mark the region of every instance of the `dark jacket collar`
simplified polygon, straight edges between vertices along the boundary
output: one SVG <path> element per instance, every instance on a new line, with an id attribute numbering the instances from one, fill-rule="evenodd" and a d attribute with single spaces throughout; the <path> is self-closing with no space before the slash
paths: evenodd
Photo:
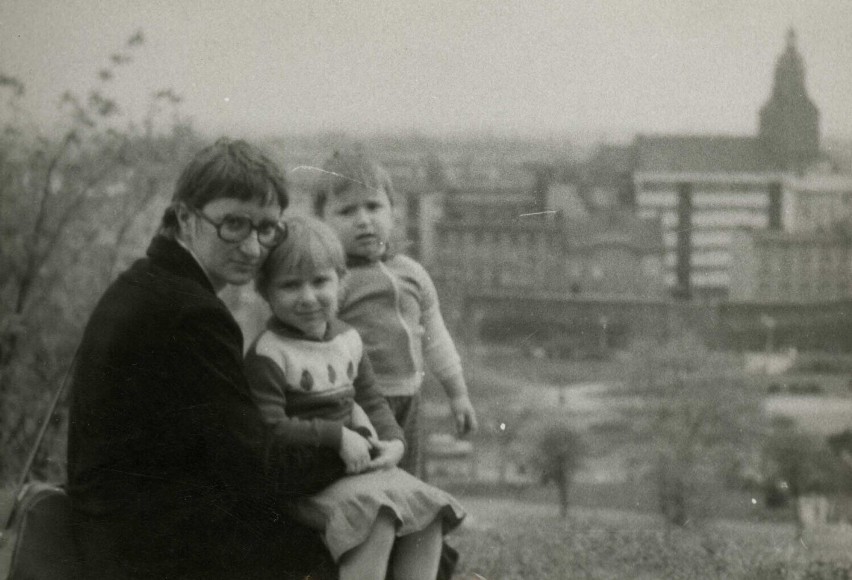
<path id="1" fill-rule="evenodd" d="M 152 240 L 146 252 L 153 263 L 179 276 L 189 278 L 215 294 L 215 290 L 207 275 L 194 257 L 174 239 L 158 234 Z"/>

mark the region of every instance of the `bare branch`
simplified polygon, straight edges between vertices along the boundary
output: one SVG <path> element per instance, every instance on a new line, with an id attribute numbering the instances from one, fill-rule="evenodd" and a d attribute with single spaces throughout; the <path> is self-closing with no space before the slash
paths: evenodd
<path id="1" fill-rule="evenodd" d="M 46 218 L 45 200 L 51 194 L 51 190 L 47 189 L 41 200 L 41 206 L 37 226 L 31 239 L 29 258 L 19 286 L 15 313 L 21 313 L 28 309 L 30 298 L 29 294 L 40 270 L 52 254 L 68 224 L 85 201 L 89 193 L 101 182 L 123 157 L 128 141 L 127 137 L 119 147 L 115 154 L 111 163 L 105 163 L 101 171 L 88 181 L 78 192 L 71 203 L 66 207 L 53 230 L 49 235 L 44 230 L 43 225 Z M 46 242 L 39 251 L 37 241 L 45 238 Z M 55 162 L 53 166 L 49 173 L 55 169 Z M 55 157 L 52 162 L 58 161 Z"/>
<path id="2" fill-rule="evenodd" d="M 48 165 L 39 203 L 39 207 L 29 244 L 30 252 L 18 291 L 14 313 L 20 314 L 23 310 L 40 265 L 37 244 L 39 238 L 42 234 L 48 211 L 48 201 L 52 194 L 52 184 L 56 169 L 60 161 L 75 137 L 73 131 L 69 131 L 65 136 L 57 152 L 51 159 Z"/>
<path id="3" fill-rule="evenodd" d="M 98 91 L 91 91 L 88 102 L 89 107 L 95 111 L 99 116 L 106 117 L 115 115 L 119 112 L 119 108 L 116 102 L 112 99 L 105 97 Z"/>
<path id="4" fill-rule="evenodd" d="M 124 54 L 120 53 L 116 53 L 111 55 L 110 59 L 113 64 L 117 66 L 123 65 L 130 62 L 132 59 L 128 56 Z"/>
<path id="5" fill-rule="evenodd" d="M 132 47 L 140 45 L 144 43 L 144 37 L 143 30 L 139 29 L 128 39 L 127 44 L 128 47 Z"/>
<path id="6" fill-rule="evenodd" d="M 24 95 L 25 91 L 25 85 L 18 78 L 0 73 L 0 87 L 9 87 L 15 97 L 20 97 Z"/>
<path id="7" fill-rule="evenodd" d="M 79 190 L 72 203 L 67 206 L 57 222 L 57 224 L 44 247 L 39 262 L 39 268 L 47 260 L 54 250 L 67 225 L 77 212 L 92 191 L 109 173 L 118 164 L 118 160 L 122 159 L 123 152 L 127 145 L 126 140 L 120 147 L 114 156 L 112 163 L 105 163 L 101 171 L 92 178 Z"/>
<path id="8" fill-rule="evenodd" d="M 110 268 L 109 275 L 111 280 L 116 274 L 116 270 L 119 264 L 119 253 L 125 242 L 126 238 L 138 215 L 156 198 L 158 192 L 157 181 L 154 177 L 148 177 L 146 192 L 141 201 L 137 203 L 135 208 L 127 217 L 118 230 L 112 264 Z"/>
<path id="9" fill-rule="evenodd" d="M 40 287 L 38 292 L 32 295 L 31 298 L 25 305 L 24 315 L 30 313 L 32 309 L 40 305 L 47 297 L 48 291 L 53 288 L 59 277 L 65 275 L 79 266 L 82 262 L 82 256 L 88 251 L 97 236 L 97 232 L 93 230 L 87 234 L 83 242 L 63 263 L 63 272 L 57 272 Z"/>

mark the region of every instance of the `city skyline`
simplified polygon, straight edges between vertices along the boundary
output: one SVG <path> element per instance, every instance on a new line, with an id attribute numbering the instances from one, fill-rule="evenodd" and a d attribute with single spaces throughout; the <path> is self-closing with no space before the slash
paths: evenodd
<path id="1" fill-rule="evenodd" d="M 852 117 L 847 100 L 852 91 L 852 42 L 847 29 L 852 20 L 852 2 L 734 1 L 730 0 L 696 3 L 603 1 L 592 5 L 541 0 L 532 2 L 466 3 L 448 0 L 423 3 L 360 3 L 357 8 L 328 0 L 303 4 L 257 0 L 237 6 L 202 1 L 189 6 L 155 1 L 139 5 L 121 0 L 105 5 L 85 0 L 57 3 L 10 0 L 0 10 L 0 72 L 17 77 L 27 86 L 27 106 L 46 124 L 57 118 L 53 111 L 66 88 L 85 95 L 103 64 L 137 30 L 144 32 L 145 44 L 133 63 L 110 82 L 113 94 L 139 116 L 150 93 L 168 87 L 184 98 L 180 111 L 204 131 L 244 136 L 323 131 L 457 133 L 494 133 L 530 137 L 585 132 L 606 138 L 630 138 L 634 133 L 755 134 L 759 109 L 769 96 L 776 59 L 784 49 L 787 31 L 794 28 L 805 65 L 807 91 L 821 113 L 820 125 L 824 137 L 852 138 Z"/>

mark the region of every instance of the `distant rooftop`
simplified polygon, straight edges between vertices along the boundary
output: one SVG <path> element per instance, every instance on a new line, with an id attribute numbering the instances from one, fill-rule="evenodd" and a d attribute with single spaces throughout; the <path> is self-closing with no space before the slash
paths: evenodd
<path id="1" fill-rule="evenodd" d="M 634 160 L 634 153 L 635 149 L 632 145 L 616 144 L 604 144 L 599 146 L 590 159 L 587 164 L 587 168 L 594 175 L 601 173 L 613 174 L 614 173 L 626 173 L 632 171 Z"/>
<path id="2" fill-rule="evenodd" d="M 648 135 L 638 135 L 633 144 L 635 155 L 635 170 L 645 172 L 726 173 L 758 173 L 772 171 L 776 169 L 766 153 L 762 150 L 757 137 L 688 135 L 684 136 Z"/>

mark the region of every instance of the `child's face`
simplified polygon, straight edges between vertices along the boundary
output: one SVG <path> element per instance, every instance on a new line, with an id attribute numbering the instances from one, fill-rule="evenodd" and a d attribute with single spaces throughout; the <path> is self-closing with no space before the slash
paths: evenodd
<path id="1" fill-rule="evenodd" d="M 390 201 L 384 189 L 369 188 L 356 185 L 329 199 L 325 209 L 325 220 L 339 236 L 347 255 L 363 257 L 370 259 L 378 258 L 385 252 L 393 225 L 393 216 Z"/>
<path id="2" fill-rule="evenodd" d="M 340 280 L 335 268 L 326 268 L 312 273 L 308 276 L 283 272 L 273 276 L 268 287 L 267 298 L 273 314 L 282 322 L 299 329 L 312 338 L 319 339 L 323 337 L 329 322 L 337 313 Z"/>

